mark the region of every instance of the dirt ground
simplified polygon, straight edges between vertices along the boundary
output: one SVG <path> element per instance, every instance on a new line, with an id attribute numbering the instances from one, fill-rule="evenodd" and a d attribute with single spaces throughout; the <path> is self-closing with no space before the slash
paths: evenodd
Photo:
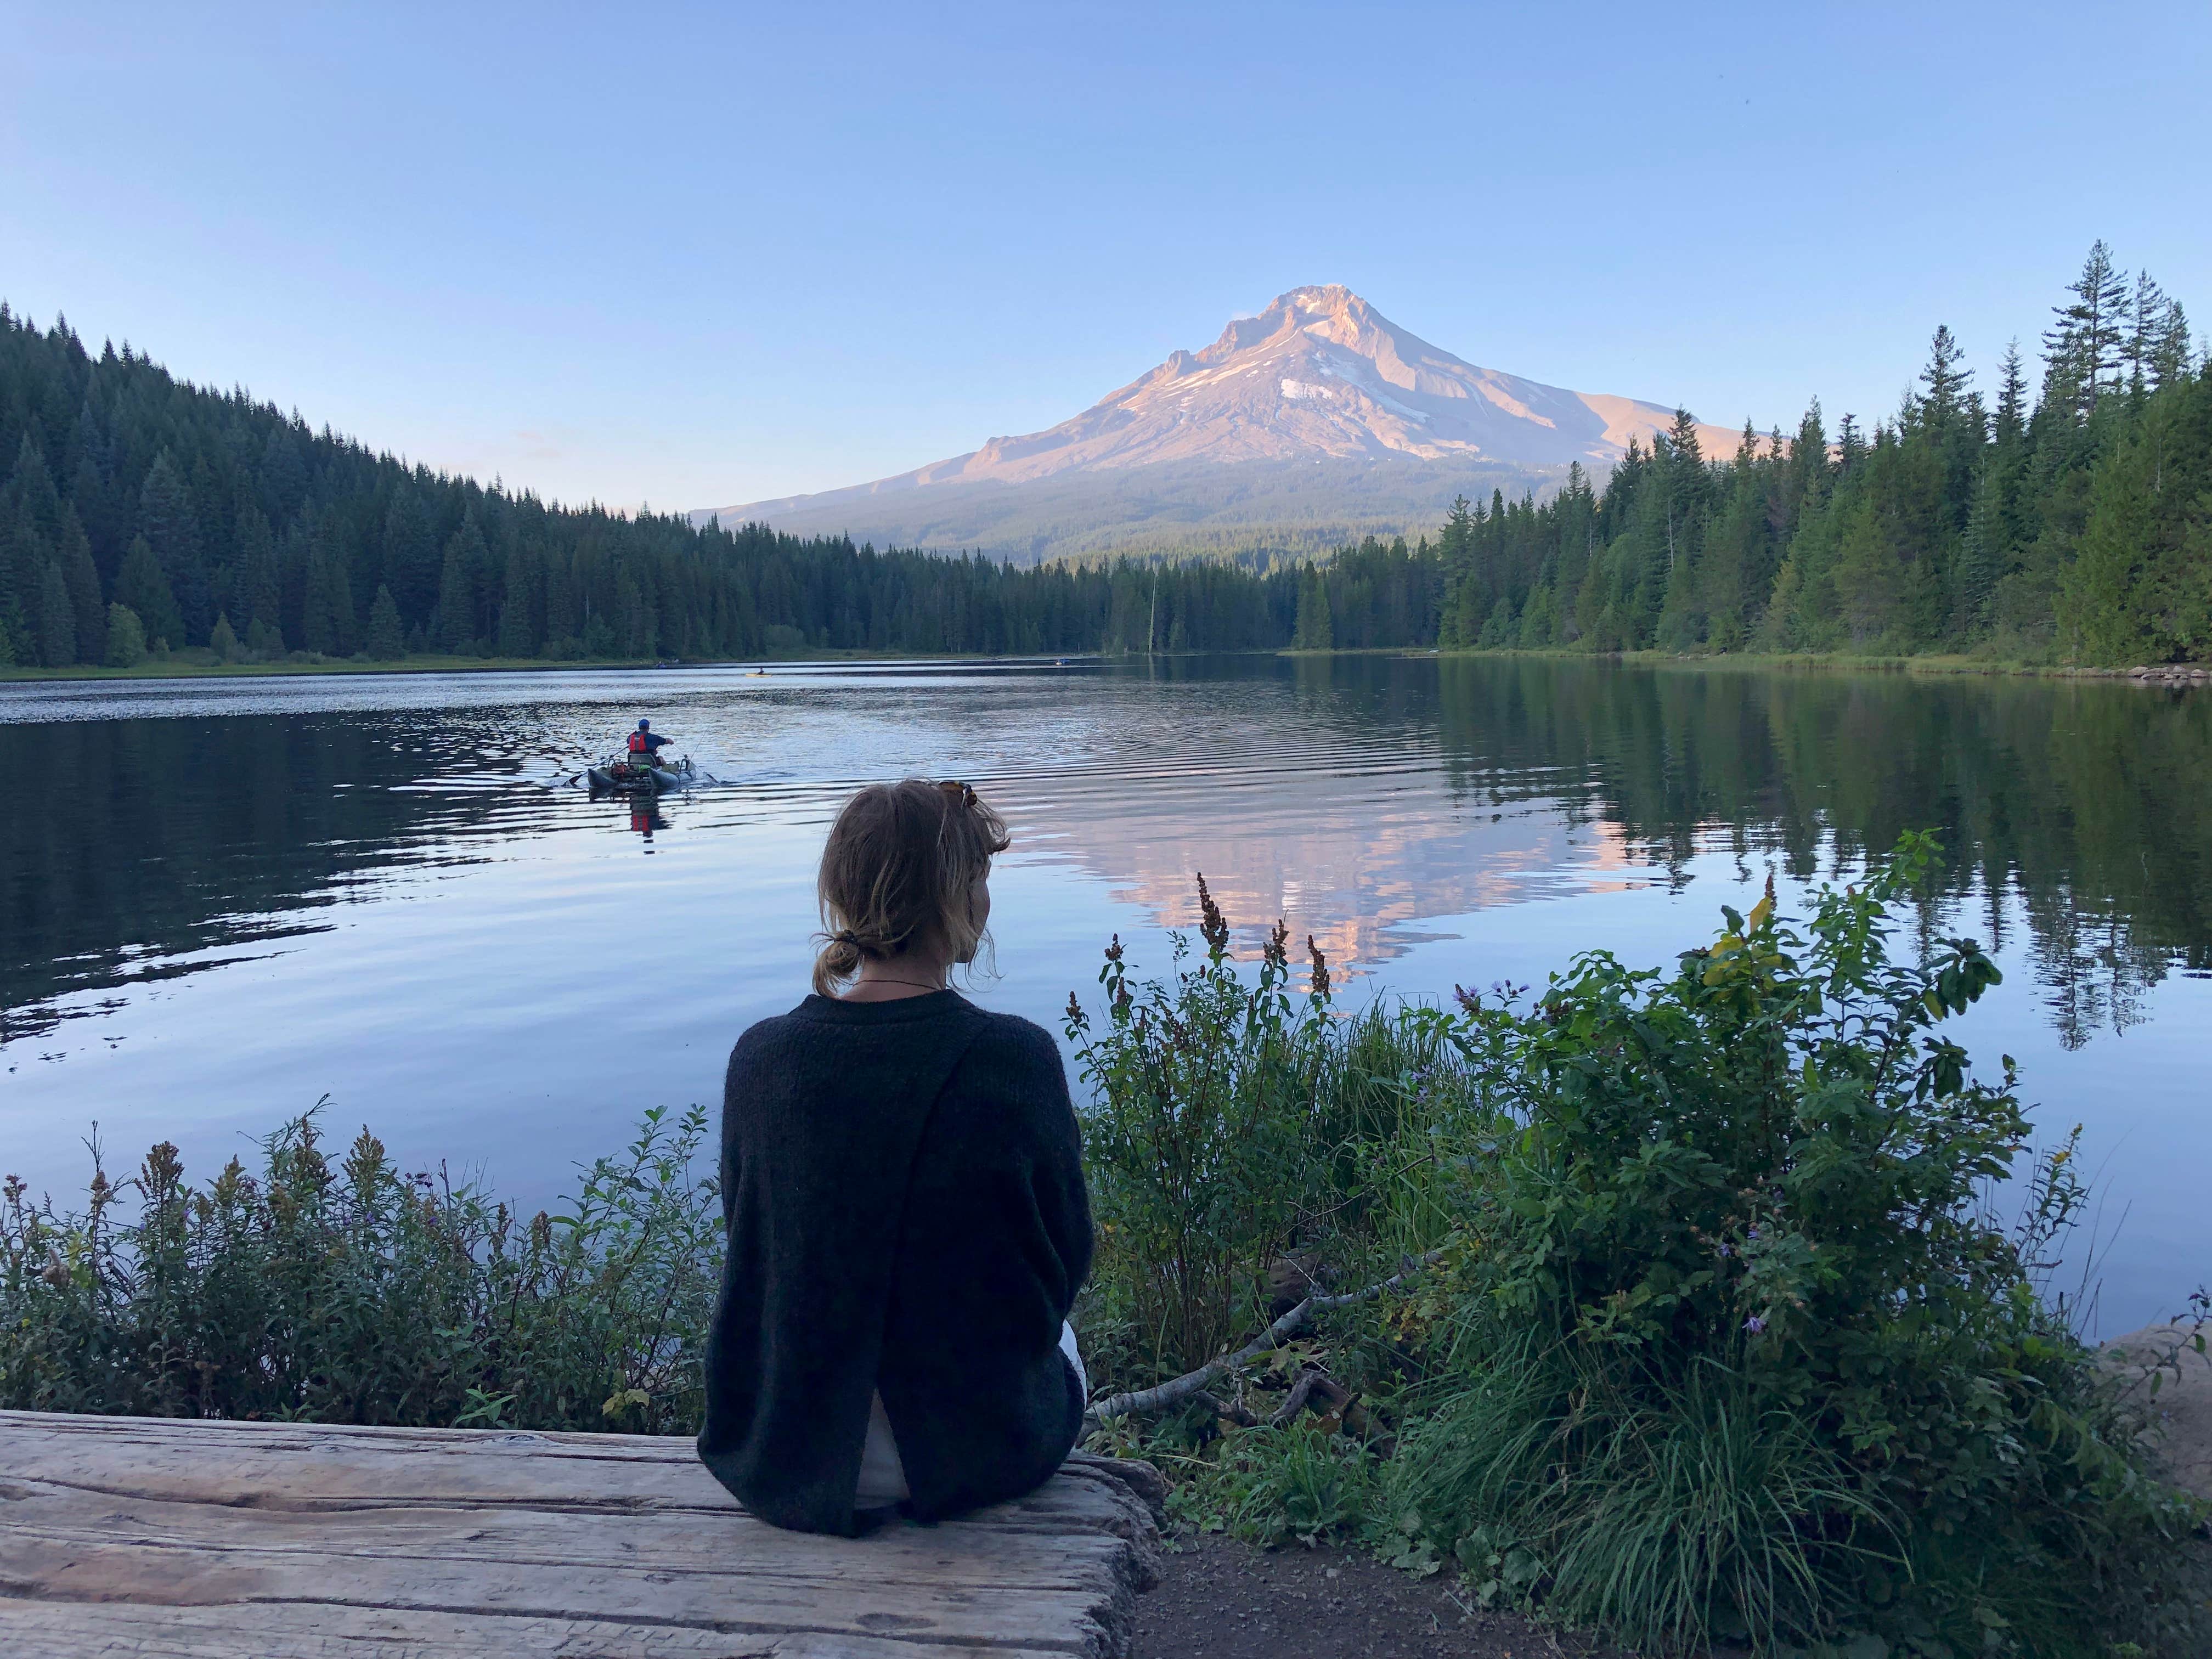
<path id="1" fill-rule="evenodd" d="M 1512 1613 L 1480 1612 L 1455 1581 L 1443 1576 L 1419 1580 L 1361 1554 L 1292 1545 L 1270 1553 L 1219 1536 L 1182 1536 L 1164 1562 L 1162 1583 L 1138 1599 L 1133 1659 L 1633 1659 L 1620 1649 L 1589 1645 L 1546 1631 Z"/>

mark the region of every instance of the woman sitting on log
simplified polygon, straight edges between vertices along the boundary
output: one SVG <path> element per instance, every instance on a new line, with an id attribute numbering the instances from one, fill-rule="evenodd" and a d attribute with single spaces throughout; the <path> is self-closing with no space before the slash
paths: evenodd
<path id="1" fill-rule="evenodd" d="M 1008 845 L 1005 824 L 965 784 L 911 781 L 861 789 L 840 811 L 823 852 L 817 890 L 827 932 L 805 1001 L 743 1033 L 726 1073 L 720 1170 L 728 1255 L 706 1359 L 702 1461 L 756 1516 L 782 1527 L 848 1535 L 894 1506 L 925 1520 L 1020 1495 L 1050 1476 L 1075 1442 L 1088 1389 L 1066 1316 L 1090 1266 L 1092 1238 L 1074 1114 L 1056 1044 L 1034 1023 L 978 1008 L 948 987 L 951 969 L 972 961 L 986 935 L 989 860 Z"/>

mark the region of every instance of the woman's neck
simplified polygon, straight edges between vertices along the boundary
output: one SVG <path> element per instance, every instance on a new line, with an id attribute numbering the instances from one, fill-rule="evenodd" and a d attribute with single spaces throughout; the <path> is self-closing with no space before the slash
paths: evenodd
<path id="1" fill-rule="evenodd" d="M 949 963 L 934 956 L 909 952 L 891 957 L 863 957 L 856 981 L 841 994 L 841 1000 L 854 1002 L 875 1002 L 903 1000 L 948 989 Z"/>

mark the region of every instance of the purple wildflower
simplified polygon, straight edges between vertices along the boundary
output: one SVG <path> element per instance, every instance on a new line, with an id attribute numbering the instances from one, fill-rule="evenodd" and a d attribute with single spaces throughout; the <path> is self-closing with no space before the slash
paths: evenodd
<path id="1" fill-rule="evenodd" d="M 1747 1318 L 1743 1328 L 1746 1331 L 1753 1334 L 1762 1334 L 1766 1328 L 1767 1322 L 1761 1316 L 1754 1315 Z"/>

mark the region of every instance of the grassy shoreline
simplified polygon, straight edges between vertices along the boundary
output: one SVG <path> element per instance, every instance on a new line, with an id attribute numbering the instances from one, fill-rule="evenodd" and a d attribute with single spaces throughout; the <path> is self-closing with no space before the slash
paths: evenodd
<path id="1" fill-rule="evenodd" d="M 220 662 L 204 650 L 124 668 L 81 664 L 57 670 L 17 666 L 0 668 L 0 683 L 78 682 L 406 674 L 455 674 L 531 672 L 641 672 L 666 669 L 750 669 L 823 662 L 942 662 L 1042 660 L 1040 655 L 1002 656 L 952 653 L 908 653 L 826 647 L 819 651 L 794 655 L 698 660 L 519 658 L 503 659 L 421 654 L 386 661 L 338 659 L 319 661 Z"/>
<path id="2" fill-rule="evenodd" d="M 1592 653 L 1561 648 L 1382 647 L 1322 650 L 1289 648 L 1151 653 L 1172 659 L 1240 655 L 1315 659 L 1370 657 L 1452 659 L 1519 659 L 1604 664 L 1657 670 L 1775 673 L 1849 672 L 1936 677 L 2014 677 L 2160 684 L 2212 678 L 2212 663 L 2095 666 L 1984 659 L 1963 654 L 1865 655 L 1835 653 L 1679 653 L 1652 650 Z M 418 655 L 387 661 L 330 659 L 319 661 L 220 662 L 204 647 L 125 668 L 84 665 L 53 669 L 13 665 L 0 669 L 0 684 L 357 675 L 643 671 L 659 669 L 764 668 L 818 662 L 1018 662 L 1043 660 L 1055 653 L 913 653 L 828 647 L 795 654 L 707 660 L 604 659 Z M 1134 662 L 1145 654 L 1085 653 L 1069 659 Z"/>
<path id="3" fill-rule="evenodd" d="M 1915 674 L 1933 677 L 2013 677 L 2106 680 L 2136 678 L 2136 666 L 2151 667 L 2153 678 L 2197 673 L 2212 677 L 2212 664 L 2131 665 L 2125 668 L 1986 659 L 1956 653 L 1871 655 L 1837 653 L 1680 653 L 1654 650 L 1589 653 L 1564 648 L 1476 647 L 1393 648 L 1364 651 L 1287 651 L 1279 653 L 1308 659 L 1350 654 L 1430 657 L 1445 659 L 1519 659 L 1614 664 L 1636 667 L 1703 672 L 1830 672 Z"/>

